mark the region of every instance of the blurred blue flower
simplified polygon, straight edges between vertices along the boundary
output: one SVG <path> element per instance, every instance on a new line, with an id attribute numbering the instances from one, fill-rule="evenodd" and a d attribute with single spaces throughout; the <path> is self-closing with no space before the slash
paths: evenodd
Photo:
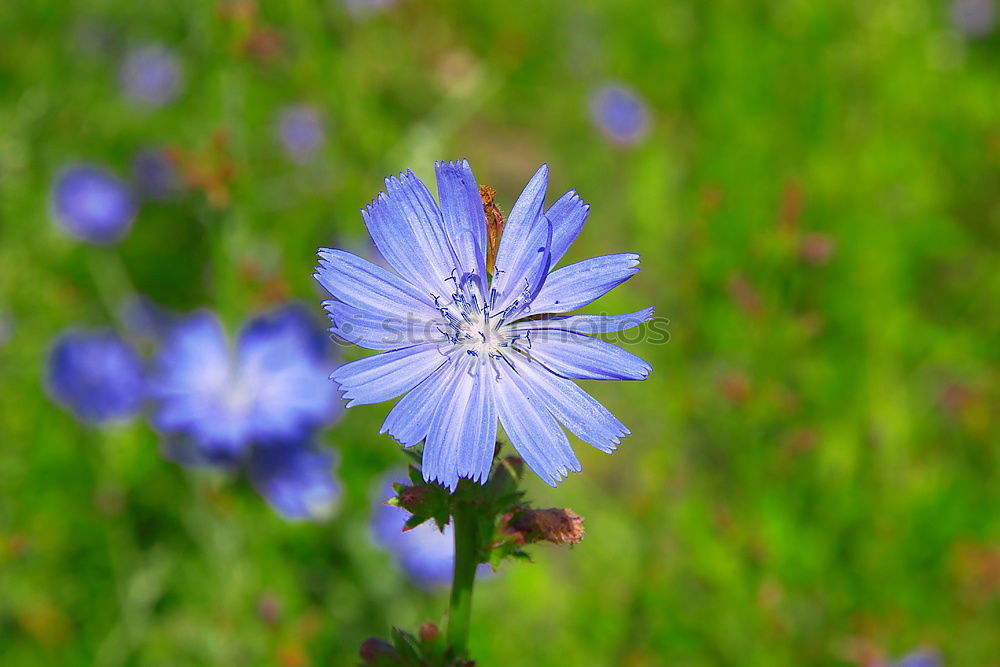
<path id="1" fill-rule="evenodd" d="M 15 322 L 11 314 L 0 309 L 0 346 L 5 345 L 13 336 L 15 328 Z"/>
<path id="2" fill-rule="evenodd" d="M 277 137 L 281 146 L 290 158 L 300 163 L 309 161 L 322 147 L 325 141 L 325 133 L 323 121 L 319 113 L 314 109 L 305 105 L 294 105 L 284 108 L 279 114 L 276 126 Z"/>
<path id="3" fill-rule="evenodd" d="M 160 107 L 174 100 L 179 93 L 183 84 L 183 68 L 180 60 L 174 51 L 160 45 L 147 45 L 133 49 L 127 53 L 119 73 L 119 83 L 123 94 L 130 101 L 140 106 L 153 107 Z"/>
<path id="4" fill-rule="evenodd" d="M 63 407 L 72 411 L 82 422 L 97 423 L 128 418 L 139 412 L 144 399 L 144 380 L 142 363 L 131 347 L 117 335 L 107 330 L 92 331 L 70 331 L 60 336 L 52 347 L 48 359 L 46 375 L 47 390 L 51 398 Z"/>
<path id="5" fill-rule="evenodd" d="M 277 512 L 289 520 L 320 520 L 329 518 L 335 511 L 340 497 L 341 489 L 333 474 L 335 459 L 330 451 L 300 443 L 293 444 L 261 445 L 253 448 L 249 462 L 249 474 L 252 484 Z"/>
<path id="6" fill-rule="evenodd" d="M 130 173 L 131 183 L 134 190 L 141 198 L 149 200 L 167 200 L 178 191 L 180 183 L 176 170 L 163 149 L 155 148 L 147 148 L 139 151 L 135 154 L 132 160 Z"/>
<path id="7" fill-rule="evenodd" d="M 634 89 L 618 84 L 610 84 L 598 88 L 592 95 L 590 101 L 590 111 L 592 119 L 597 128 L 612 142 L 621 145 L 634 145 L 645 139 L 649 131 L 649 111 L 646 103 Z"/>
<path id="8" fill-rule="evenodd" d="M 123 325 L 130 337 L 146 342 L 156 343 L 161 341 L 172 329 L 178 318 L 175 313 L 160 306 L 147 296 L 141 295 L 133 295 L 122 301 L 118 309 L 118 314 Z"/>
<path id="9" fill-rule="evenodd" d="M 136 206 L 128 187 L 112 174 L 98 165 L 78 164 L 63 169 L 57 174 L 52 193 L 52 206 L 54 218 L 61 228 L 76 238 L 95 244 L 107 245 L 119 241 L 128 233 L 136 214 Z"/>
<path id="10" fill-rule="evenodd" d="M 912 653 L 890 664 L 889 667 L 939 667 L 943 664 L 940 658 L 936 652 L 927 650 L 921 650 Z"/>
<path id="11" fill-rule="evenodd" d="M 996 21 L 996 6 L 994 0 L 952 0 L 951 9 L 951 17 L 953 25 L 966 36 L 975 39 L 985 37 L 993 31 Z"/>
<path id="12" fill-rule="evenodd" d="M 383 11 L 392 7 L 398 3 L 398 0 L 344 0 L 344 5 L 348 12 L 356 16 L 362 16 L 366 14 Z"/>
<path id="13" fill-rule="evenodd" d="M 323 303 L 333 322 L 332 333 L 359 346 L 382 353 L 339 367 L 332 375 L 351 406 L 379 403 L 406 394 L 391 410 L 381 429 L 408 448 L 424 441 L 422 468 L 425 479 L 454 489 L 461 477 L 484 483 L 491 469 L 498 419 L 520 456 L 546 483 L 553 485 L 580 465 L 560 425 L 602 451 L 611 452 L 629 432 L 619 420 L 574 383 L 573 379 L 644 380 L 652 369 L 642 359 L 589 335 L 635 328 L 652 316 L 652 309 L 621 316 L 536 317 L 566 313 L 589 304 L 638 273 L 638 254 L 619 254 L 593 258 L 552 271 L 583 226 L 589 209 L 572 190 L 545 211 L 548 168 L 542 165 L 510 211 L 497 252 L 491 281 L 487 283 L 487 227 L 481 195 L 468 162 L 436 164 L 440 207 L 425 186 L 410 172 L 385 181 L 387 190 L 362 213 L 379 252 L 396 273 L 341 250 L 322 249 L 315 277 L 334 298 Z"/>
<path id="14" fill-rule="evenodd" d="M 372 531 L 376 541 L 392 554 L 400 569 L 419 587 L 429 589 L 445 586 L 451 581 L 454 562 L 454 541 L 452 524 L 447 525 L 442 532 L 433 521 L 427 521 L 410 530 L 403 532 L 403 528 L 410 515 L 406 510 L 385 504 L 394 496 L 393 483 L 410 483 L 404 470 L 395 470 L 384 476 L 378 487 L 377 500 L 371 523 Z M 483 576 L 492 572 L 488 565 L 480 565 L 478 575 Z"/>
<path id="15" fill-rule="evenodd" d="M 207 457 L 214 459 L 236 458 L 245 452 L 253 441 L 259 444 L 295 443 L 307 440 L 318 427 L 332 419 L 340 409 L 336 394 L 326 378 L 329 373 L 328 340 L 299 306 L 291 305 L 253 319 L 240 331 L 235 350 L 231 350 L 221 323 L 215 315 L 202 310 L 175 324 L 160 348 L 150 386 L 150 395 L 157 402 L 152 418 L 153 425 L 165 434 L 190 438 Z"/>

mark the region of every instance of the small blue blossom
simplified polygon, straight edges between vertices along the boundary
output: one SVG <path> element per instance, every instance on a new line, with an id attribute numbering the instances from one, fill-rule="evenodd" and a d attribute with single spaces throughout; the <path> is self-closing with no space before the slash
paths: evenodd
<path id="1" fill-rule="evenodd" d="M 385 476 L 378 486 L 377 500 L 371 522 L 372 532 L 377 542 L 392 554 L 399 567 L 415 585 L 425 589 L 432 589 L 446 586 L 451 580 L 454 564 L 454 545 L 453 528 L 450 523 L 441 532 L 433 521 L 427 521 L 414 528 L 404 532 L 405 524 L 410 515 L 406 510 L 385 504 L 394 496 L 393 483 L 409 483 L 405 471 L 395 470 Z M 481 576 L 491 573 L 489 566 L 481 565 L 477 572 Z"/>
<path id="2" fill-rule="evenodd" d="M 164 150 L 157 148 L 147 148 L 139 151 L 134 155 L 131 165 L 130 176 L 133 189 L 141 198 L 149 200 L 167 200 L 179 190 L 179 178 L 175 168 L 168 158 Z"/>
<path id="3" fill-rule="evenodd" d="M 621 331 L 638 326 L 652 316 L 652 309 L 621 316 L 563 315 L 593 302 L 638 272 L 639 255 L 628 253 L 594 258 L 553 270 L 585 223 L 589 209 L 572 190 L 545 209 L 548 168 L 543 165 L 529 182 L 508 216 L 490 280 L 486 273 L 487 229 L 483 201 L 468 162 L 436 164 L 440 207 L 423 183 L 410 172 L 385 181 L 387 189 L 362 214 L 376 246 L 393 272 L 344 251 L 323 249 L 315 277 L 334 298 L 325 302 L 336 336 L 381 353 L 340 367 L 332 375 L 350 406 L 380 403 L 401 396 L 380 429 L 408 448 L 423 442 L 422 467 L 424 478 L 454 489 L 461 477 L 484 483 L 491 469 L 498 419 L 519 455 L 548 485 L 581 468 L 561 425 L 585 442 L 610 453 L 629 432 L 623 424 L 572 380 L 645 380 L 651 369 L 642 359 L 590 335 Z"/>
<path id="4" fill-rule="evenodd" d="M 590 111 L 592 119 L 597 128 L 612 142 L 623 146 L 639 144 L 649 133 L 649 111 L 646 103 L 633 89 L 617 84 L 610 84 L 599 88 L 592 94 L 590 102 Z"/>
<path id="5" fill-rule="evenodd" d="M 966 36 L 972 39 L 977 39 L 985 37 L 993 31 L 996 21 L 996 9 L 995 0 L 952 0 L 951 7 L 951 16 L 952 22 L 956 29 Z"/>
<path id="6" fill-rule="evenodd" d="M 0 346 L 6 345 L 14 335 L 15 325 L 15 321 L 10 313 L 0 309 Z"/>
<path id="7" fill-rule="evenodd" d="M 295 443 L 304 441 L 320 426 L 333 418 L 339 410 L 336 394 L 326 379 L 329 372 L 328 341 L 298 306 L 288 306 L 252 320 L 241 331 L 233 351 L 218 318 L 206 311 L 198 312 L 174 325 L 158 354 L 150 392 L 157 404 L 152 416 L 153 425 L 165 434 L 190 438 L 209 459 L 235 458 L 245 453 L 251 443 Z"/>
<path id="8" fill-rule="evenodd" d="M 890 664 L 889 667 L 941 667 L 942 662 L 939 656 L 936 652 L 928 650 L 919 650 L 908 655 Z"/>
<path id="9" fill-rule="evenodd" d="M 302 163 L 309 161 L 322 148 L 325 141 L 325 133 L 323 121 L 318 112 L 314 109 L 305 105 L 295 105 L 287 107 L 280 112 L 276 126 L 277 137 L 286 154 L 295 161 Z"/>
<path id="10" fill-rule="evenodd" d="M 132 50 L 128 52 L 119 72 L 119 82 L 122 92 L 127 99 L 137 105 L 154 108 L 163 106 L 174 100 L 179 93 L 183 84 L 183 69 L 180 60 L 174 51 L 159 45 L 147 45 Z"/>
<path id="11" fill-rule="evenodd" d="M 333 475 L 335 460 L 331 452 L 307 444 L 295 443 L 292 444 L 266 445 L 254 447 L 249 462 L 249 474 L 252 484 L 277 512 L 289 520 L 324 520 L 334 515 L 342 490 Z"/>
<path id="12" fill-rule="evenodd" d="M 398 0 L 343 0 L 345 7 L 349 13 L 359 17 L 368 14 L 386 10 L 397 4 Z"/>
<path id="13" fill-rule="evenodd" d="M 98 423 L 129 418 L 140 410 L 144 397 L 144 383 L 142 362 L 132 348 L 117 335 L 109 330 L 92 331 L 70 331 L 59 337 L 51 349 L 48 359 L 46 375 L 47 390 L 53 400 L 73 413 L 79 420 L 90 423 Z"/>
<path id="14" fill-rule="evenodd" d="M 96 165 L 79 164 L 65 168 L 57 174 L 52 193 L 52 206 L 54 218 L 59 226 L 75 238 L 92 243 L 103 245 L 112 244 L 120 240 L 128 233 L 136 214 L 136 206 L 128 187 L 110 172 Z"/>

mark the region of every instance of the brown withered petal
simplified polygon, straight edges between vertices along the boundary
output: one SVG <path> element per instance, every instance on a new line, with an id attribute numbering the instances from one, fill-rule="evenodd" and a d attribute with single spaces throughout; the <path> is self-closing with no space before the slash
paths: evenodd
<path id="1" fill-rule="evenodd" d="M 487 226 L 487 248 L 486 269 L 487 273 L 492 274 L 504 225 L 503 215 L 500 209 L 494 202 L 495 190 L 487 185 L 480 185 L 480 194 L 482 199 Z"/>
<path id="2" fill-rule="evenodd" d="M 556 544 L 577 544 L 584 538 L 583 518 L 576 514 L 572 510 L 560 508 L 526 510 L 512 517 L 507 527 L 507 533 L 520 533 L 526 542 L 546 541 Z"/>

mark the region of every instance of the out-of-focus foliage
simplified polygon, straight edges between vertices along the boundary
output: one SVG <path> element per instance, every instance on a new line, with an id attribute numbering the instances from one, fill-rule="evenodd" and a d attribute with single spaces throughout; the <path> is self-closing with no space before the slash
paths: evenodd
<path id="1" fill-rule="evenodd" d="M 320 441 L 338 448 L 343 495 L 335 518 L 320 524 L 287 524 L 242 480 L 185 470 L 163 460 L 158 436 L 141 420 L 105 428 L 83 427 L 44 395 L 44 362 L 53 339 L 67 327 L 125 327 L 124 303 L 138 293 L 175 312 L 213 307 L 233 330 L 250 315 L 295 297 L 321 309 L 311 273 L 317 246 L 365 247 L 359 208 L 375 196 L 385 175 L 408 168 L 429 179 L 435 159 L 466 157 L 505 211 L 540 162 L 549 162 L 553 195 L 574 187 L 592 205 L 590 220 L 567 260 L 635 249 L 643 254 L 642 273 L 589 310 L 628 313 L 651 304 L 670 321 L 670 342 L 629 346 L 655 367 L 646 383 L 588 386 L 634 433 L 611 458 L 577 444 L 585 470 L 553 490 L 527 477 L 535 505 L 569 507 L 586 519 L 587 538 L 574 549 L 535 548 L 535 563 L 509 563 L 476 585 L 471 651 L 481 665 L 872 665 L 920 646 L 936 646 L 947 665 L 992 665 L 1000 653 L 999 309 L 1000 171 L 1000 43 L 989 1 L 906 0 L 829 2 L 734 0 L 304 2 L 94 1 L 77 3 L 7 2 L 0 9 L 0 662 L 6 665 L 351 665 L 362 638 L 441 619 L 447 596 L 414 588 L 371 537 L 369 522 L 380 476 L 406 458 L 378 429 L 389 405 L 352 408 Z M 92 246 L 68 236 L 52 221 L 52 187 L 63 166 L 101 164 L 122 179 L 152 178 L 128 236 L 116 246 Z M 623 86 L 648 106 L 647 129 L 635 145 L 612 143 L 594 123 L 593 95 L 608 84 Z M 137 89 L 131 81 L 144 60 L 156 69 Z M 161 148 L 178 173 L 176 183 L 155 158 Z"/>

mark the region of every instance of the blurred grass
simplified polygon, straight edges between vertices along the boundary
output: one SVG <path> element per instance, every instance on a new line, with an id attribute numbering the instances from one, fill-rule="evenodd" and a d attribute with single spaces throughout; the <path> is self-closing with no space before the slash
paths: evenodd
<path id="1" fill-rule="evenodd" d="M 481 664 L 678 665 L 858 665 L 921 645 L 937 645 L 949 665 L 990 665 L 1000 653 L 1000 491 L 997 470 L 1000 125 L 997 120 L 999 38 L 967 42 L 948 24 L 948 3 L 756 1 L 404 2 L 387 11 L 356 19 L 334 2 L 268 3 L 251 19 L 236 3 L 148 2 L 6 3 L 0 13 L 0 305 L 17 327 L 0 356 L 0 652 L 3 664 L 350 664 L 363 637 L 441 617 L 446 599 L 413 591 L 366 535 L 372 483 L 381 471 L 404 460 L 395 444 L 375 434 L 388 405 L 354 409 L 324 437 L 340 449 L 345 496 L 338 518 L 321 526 L 282 523 L 243 483 L 188 473 L 160 459 L 155 435 L 141 422 L 100 432 L 83 430 L 46 400 L 39 381 L 48 341 L 65 326 L 110 324 L 129 285 L 171 308 L 216 307 L 232 325 L 285 293 L 320 306 L 310 275 L 315 247 L 364 237 L 358 209 L 376 194 L 385 175 L 408 167 L 429 180 L 434 159 L 466 156 L 506 210 L 540 161 L 552 169 L 551 198 L 573 187 L 592 205 L 590 221 L 567 259 L 637 249 L 644 257 L 640 275 L 591 309 L 626 313 L 650 304 L 671 321 L 669 344 L 633 346 L 656 370 L 643 385 L 589 386 L 634 432 L 612 459 L 577 445 L 585 470 L 555 490 L 531 482 L 537 504 L 568 506 L 587 518 L 588 538 L 573 551 L 537 548 L 534 564 L 508 567 L 477 589 L 472 650 Z M 195 189 L 170 202 L 144 204 L 131 236 L 115 250 L 87 247 L 61 236 L 49 221 L 48 190 L 58 166 L 72 160 L 97 160 L 126 175 L 133 152 L 145 146 L 172 146 L 202 163 L 232 163 L 227 203 L 216 207 Z M 130 109 L 116 89 L 116 73 L 125 47 L 150 41 L 176 48 L 185 65 L 185 91 L 174 104 L 153 112 Z M 622 80 L 645 95 L 653 111 L 652 133 L 642 145 L 625 151 L 605 144 L 586 116 L 588 91 L 607 80 Z M 301 101 L 317 106 L 328 122 L 328 143 L 316 164 L 298 167 L 278 152 L 272 125 L 281 106 Z M 245 45 L 262 28 L 278 36 L 277 51 L 254 55 Z M 832 247 L 828 261 L 804 261 L 802 252 L 816 235 Z M 276 601 L 281 611 L 270 625 L 257 612 L 262 600 Z"/>

